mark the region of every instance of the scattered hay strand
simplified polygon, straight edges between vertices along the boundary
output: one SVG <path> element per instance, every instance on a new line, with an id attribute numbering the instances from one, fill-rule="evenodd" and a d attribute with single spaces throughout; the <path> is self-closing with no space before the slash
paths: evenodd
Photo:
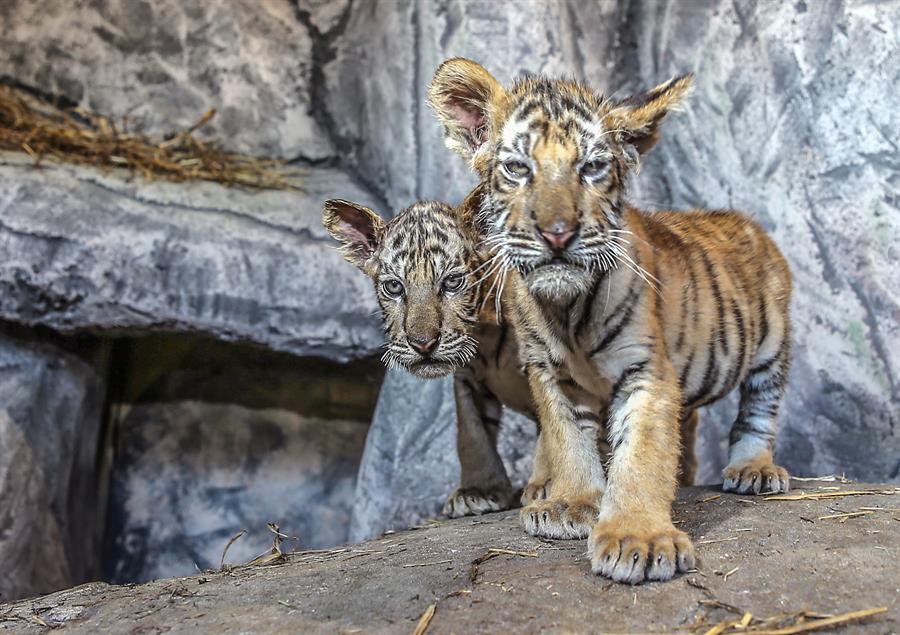
<path id="1" fill-rule="evenodd" d="M 703 540 L 693 543 L 697 545 L 711 544 L 739 540 L 739 537 L 735 536 L 731 537 L 716 539 Z"/>
<path id="2" fill-rule="evenodd" d="M 270 549 L 247 562 L 236 566 L 225 567 L 225 557 L 230 547 L 247 533 L 246 528 L 237 533 L 229 540 L 224 549 L 221 557 L 219 571 L 222 572 L 240 568 L 269 565 L 279 563 L 286 560 L 286 556 L 281 547 L 284 540 L 290 537 L 280 532 L 279 526 L 272 522 L 268 522 L 267 527 L 273 534 L 273 544 Z"/>
<path id="3" fill-rule="evenodd" d="M 224 549 L 220 560 L 220 564 L 219 571 L 223 571 L 225 566 L 225 559 L 228 551 L 233 544 L 247 533 L 247 529 L 242 529 L 229 539 Z"/>
<path id="4" fill-rule="evenodd" d="M 104 168 L 127 168 L 149 180 L 160 179 L 175 181 L 204 180 L 256 189 L 275 189 L 300 190 L 299 171 L 288 169 L 284 162 L 223 151 L 215 142 L 196 138 L 195 133 L 210 122 L 216 114 L 215 108 L 208 110 L 191 126 L 157 141 L 129 130 L 129 121 L 126 117 L 118 121 L 80 108 L 67 108 L 42 101 L 24 90 L 0 84 L 0 149 L 27 153 L 38 167 L 48 157 L 58 161 Z"/>
<path id="5" fill-rule="evenodd" d="M 500 548 L 489 548 L 487 552 L 472 561 L 469 571 L 469 579 L 470 583 L 475 584 L 477 580 L 480 565 L 488 561 L 501 555 L 510 555 L 524 557 L 539 557 L 539 554 L 535 552 L 517 551 Z"/>
<path id="6" fill-rule="evenodd" d="M 857 512 L 852 512 L 832 514 L 818 517 L 818 520 L 835 519 L 841 519 L 841 523 L 848 519 L 863 516 L 870 515 L 874 513 L 874 511 L 859 511 Z"/>
<path id="7" fill-rule="evenodd" d="M 816 492 L 806 492 L 798 494 L 784 494 L 768 496 L 764 497 L 763 500 L 789 501 L 810 500 L 816 500 L 839 497 L 869 495 L 892 495 L 900 493 L 900 490 L 894 489 L 888 489 L 886 490 L 856 490 L 838 491 Z"/>
<path id="8" fill-rule="evenodd" d="M 448 559 L 446 560 L 427 562 L 406 564 L 402 565 L 402 569 L 403 568 L 424 567 L 444 564 L 448 564 L 453 561 Z"/>
<path id="9" fill-rule="evenodd" d="M 510 555 L 525 557 L 531 557 L 535 558 L 540 555 L 536 552 L 515 551 L 506 549 L 498 548 L 488 548 L 490 553 Z"/>
<path id="10" fill-rule="evenodd" d="M 838 475 L 832 474 L 831 475 L 811 477 L 803 477 L 791 476 L 791 480 L 803 482 L 817 481 L 824 482 L 840 482 L 845 484 L 853 482 L 851 480 L 846 478 L 845 474 Z"/>
<path id="11" fill-rule="evenodd" d="M 413 632 L 413 635 L 423 635 L 429 627 L 430 623 L 434 616 L 436 608 L 436 604 L 430 604 L 422 614 Z"/>
<path id="12" fill-rule="evenodd" d="M 273 534 L 273 544 L 270 549 L 249 561 L 243 565 L 244 567 L 263 566 L 281 562 L 285 559 L 285 555 L 282 550 L 281 546 L 284 540 L 290 537 L 280 532 L 279 526 L 272 522 L 268 522 L 267 527 Z"/>
<path id="13" fill-rule="evenodd" d="M 728 577 L 739 571 L 740 567 L 734 567 L 734 568 L 727 572 L 723 574 L 723 583 L 727 581 Z"/>
<path id="14" fill-rule="evenodd" d="M 822 616 L 814 613 L 806 612 L 787 616 L 781 615 L 763 620 L 755 620 L 750 613 L 744 613 L 740 619 L 726 620 L 714 625 L 703 633 L 706 635 L 721 635 L 731 633 L 744 633 L 756 635 L 792 635 L 831 627 L 865 619 L 886 612 L 888 607 L 875 608 L 855 611 L 833 616 Z"/>

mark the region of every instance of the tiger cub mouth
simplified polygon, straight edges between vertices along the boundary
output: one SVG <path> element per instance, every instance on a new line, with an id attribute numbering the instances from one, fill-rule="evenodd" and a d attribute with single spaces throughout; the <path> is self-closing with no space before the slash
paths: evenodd
<path id="1" fill-rule="evenodd" d="M 434 378 L 443 376 L 451 373 L 455 370 L 455 366 L 449 362 L 445 361 L 428 358 L 424 358 L 408 364 L 408 371 L 421 378 Z"/>

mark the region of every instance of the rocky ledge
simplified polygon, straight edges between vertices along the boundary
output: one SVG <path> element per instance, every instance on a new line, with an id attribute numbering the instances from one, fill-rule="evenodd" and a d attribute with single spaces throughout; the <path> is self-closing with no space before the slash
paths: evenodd
<path id="1" fill-rule="evenodd" d="M 372 204 L 373 198 L 340 169 L 320 167 L 306 171 L 302 192 L 272 191 L 254 192 L 203 182 L 182 183 L 146 182 L 123 171 L 101 172 L 90 168 L 47 164 L 36 170 L 26 156 L 0 152 L 0 319 L 29 326 L 45 326 L 59 332 L 143 333 L 153 331 L 203 333 L 222 340 L 251 342 L 298 355 L 318 355 L 341 361 L 374 353 L 383 341 L 372 312 L 376 307 L 367 279 L 342 261 L 321 225 L 322 202 L 335 195 Z"/>
<path id="2" fill-rule="evenodd" d="M 699 487 L 682 489 L 675 507 L 676 522 L 694 537 L 700 560 L 698 570 L 666 582 L 627 587 L 591 575 L 584 553 L 584 541 L 544 541 L 523 534 L 514 511 L 452 521 L 435 521 L 411 531 L 394 533 L 365 543 L 328 550 L 295 552 L 268 566 L 250 566 L 139 585 L 112 586 L 96 582 L 36 599 L 0 606 L 0 632 L 35 633 L 59 626 L 73 633 L 141 632 L 410 633 L 421 620 L 429 633 L 590 632 L 704 631 L 721 621 L 744 619 L 757 626 L 778 615 L 790 623 L 801 612 L 836 615 L 869 609 L 886 609 L 852 624 L 854 632 L 893 632 L 900 628 L 900 606 L 896 557 L 900 550 L 900 490 L 889 486 L 796 481 L 791 500 L 741 497 Z"/>

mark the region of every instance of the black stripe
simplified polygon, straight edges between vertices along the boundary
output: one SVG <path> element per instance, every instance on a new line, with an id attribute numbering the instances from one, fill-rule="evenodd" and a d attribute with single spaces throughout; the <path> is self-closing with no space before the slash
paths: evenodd
<path id="1" fill-rule="evenodd" d="M 620 335 L 623 330 L 632 320 L 635 306 L 640 296 L 640 291 L 635 292 L 633 287 L 628 297 L 619 305 L 620 307 L 627 302 L 627 306 L 620 312 L 618 310 L 608 317 L 604 324 L 605 328 L 616 315 L 621 315 L 621 317 L 606 333 L 603 339 L 589 353 L 589 357 L 592 357 L 606 348 L 614 339 Z"/>
<path id="2" fill-rule="evenodd" d="M 516 116 L 516 120 L 525 119 L 536 110 L 541 107 L 541 102 L 538 100 L 532 100 L 525 103 L 520 107 L 519 111 Z"/>
<path id="3" fill-rule="evenodd" d="M 609 402 L 611 408 L 614 407 L 620 394 L 630 380 L 645 370 L 650 360 L 646 359 L 630 365 L 626 367 L 614 385 L 611 394 Z"/>
<path id="4" fill-rule="evenodd" d="M 760 336 L 757 342 L 757 347 L 761 346 L 767 337 L 769 332 L 769 323 L 766 314 L 766 305 L 764 297 L 760 294 L 759 299 L 759 311 L 761 320 L 760 331 Z"/>
<path id="5" fill-rule="evenodd" d="M 783 343 L 782 345 L 776 353 L 769 359 L 756 365 L 749 370 L 748 375 L 749 376 L 766 372 L 778 361 L 782 353 Z"/>
<path id="6" fill-rule="evenodd" d="M 746 358 L 747 348 L 745 320 L 736 300 L 732 300 L 732 310 L 738 332 L 739 359 L 735 376 L 732 380 L 733 381 L 743 368 Z"/>
<path id="7" fill-rule="evenodd" d="M 736 365 L 729 368 L 725 376 L 724 382 L 720 390 L 708 401 L 716 401 L 732 390 L 739 377 L 746 358 L 745 325 L 743 317 L 735 300 L 732 300 L 732 311 L 738 331 L 738 338 L 739 356 Z"/>
<path id="8" fill-rule="evenodd" d="M 582 104 L 576 101 L 567 95 L 562 95 L 560 98 L 560 103 L 563 108 L 577 113 L 581 118 L 587 121 L 593 120 L 594 118 L 591 112 Z"/>
<path id="9" fill-rule="evenodd" d="M 679 378 L 679 386 L 683 389 L 684 387 L 691 369 L 691 367 L 695 353 L 695 350 L 692 350 L 687 359 L 685 363 Z"/>
<path id="10" fill-rule="evenodd" d="M 718 371 L 715 359 L 715 346 L 708 347 L 708 352 L 709 356 L 700 387 L 695 392 L 685 403 L 689 407 L 694 407 L 701 404 L 704 400 L 711 392 L 715 385 L 717 379 Z"/>
<path id="11" fill-rule="evenodd" d="M 701 256 L 703 260 L 704 266 L 710 279 L 711 289 L 711 293 L 716 306 L 718 320 L 716 329 L 718 339 L 726 356 L 728 353 L 728 346 L 727 339 L 724 332 L 725 326 L 725 314 L 722 296 L 715 270 L 707 254 L 701 251 Z"/>
<path id="12" fill-rule="evenodd" d="M 576 323 L 575 331 L 574 332 L 576 340 L 579 336 L 581 331 L 587 324 L 593 313 L 593 306 L 595 297 L 599 290 L 599 286 L 605 278 L 605 275 L 599 275 L 592 285 L 585 299 L 582 309 L 581 315 Z"/>

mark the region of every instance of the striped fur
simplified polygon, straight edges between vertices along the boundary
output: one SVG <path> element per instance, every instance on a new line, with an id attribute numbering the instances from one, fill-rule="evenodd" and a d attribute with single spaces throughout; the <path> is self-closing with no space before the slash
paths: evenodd
<path id="1" fill-rule="evenodd" d="M 532 520 L 548 509 L 600 500 L 600 513 L 591 534 L 590 549 L 594 572 L 625 582 L 666 579 L 693 566 L 693 547 L 687 535 L 673 527 L 670 514 L 676 486 L 680 430 L 696 422 L 696 409 L 740 386 L 741 408 L 731 433 L 729 464 L 724 473 L 724 488 L 741 492 L 786 491 L 788 474 L 773 462 L 776 417 L 788 372 L 790 272 L 777 247 L 754 222 L 733 211 L 641 212 L 627 203 L 626 184 L 641 158 L 657 141 L 659 124 L 691 88 L 691 77 L 680 77 L 626 100 L 605 99 L 581 83 L 537 77 L 520 80 L 507 91 L 480 65 L 456 58 L 440 66 L 428 96 L 445 129 L 448 146 L 462 155 L 480 175 L 486 191 L 481 223 L 485 229 L 485 243 L 508 276 L 512 295 L 510 311 L 542 429 L 543 449 L 555 475 L 550 499 L 533 503 L 521 512 L 526 528 L 534 534 L 554 535 L 554 524 L 536 525 Z M 561 386 L 569 379 L 607 405 L 605 422 L 612 451 L 604 493 L 595 450 L 576 432 L 572 403 Z"/>

